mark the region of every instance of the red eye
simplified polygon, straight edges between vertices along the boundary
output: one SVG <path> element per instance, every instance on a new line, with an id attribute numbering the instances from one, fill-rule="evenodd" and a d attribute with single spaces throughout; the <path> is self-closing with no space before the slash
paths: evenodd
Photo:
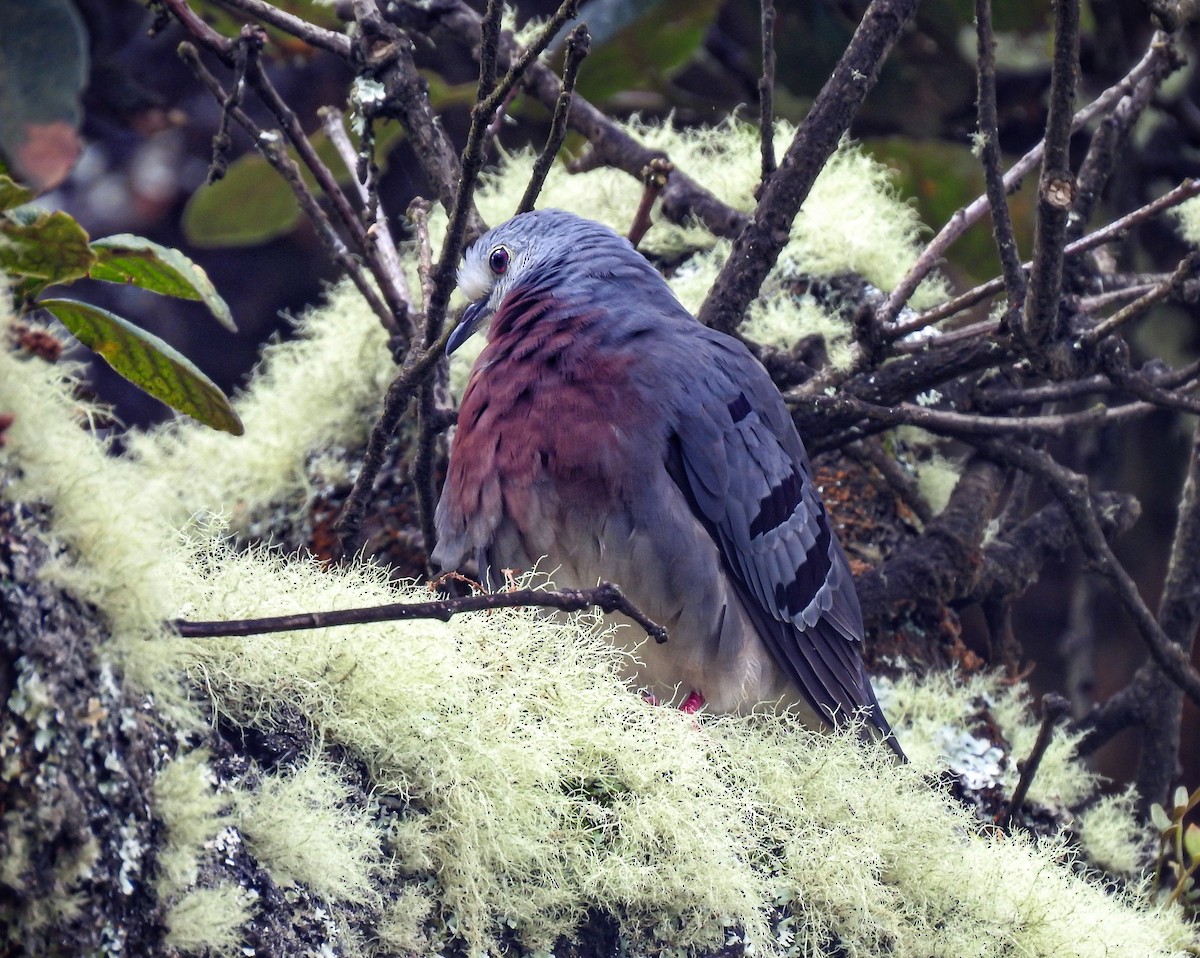
<path id="1" fill-rule="evenodd" d="M 491 252 L 488 260 L 490 269 L 494 274 L 499 275 L 503 274 L 508 268 L 510 261 L 510 255 L 508 251 L 505 247 L 501 246 L 496 248 Z"/>

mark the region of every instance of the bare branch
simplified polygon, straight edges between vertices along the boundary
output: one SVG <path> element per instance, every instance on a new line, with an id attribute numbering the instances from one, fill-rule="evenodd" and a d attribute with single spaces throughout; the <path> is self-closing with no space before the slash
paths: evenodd
<path id="1" fill-rule="evenodd" d="M 1020 327 L 1020 337 L 1033 357 L 1044 357 L 1045 345 L 1061 338 L 1063 327 L 1059 312 L 1061 295 L 1067 219 L 1074 200 L 1075 181 L 1069 167 L 1068 149 L 1072 126 L 1079 44 L 1079 0 L 1059 0 L 1055 5 L 1055 35 L 1050 97 L 1042 170 L 1039 186 L 1033 257 L 1028 291 Z"/>
<path id="2" fill-rule="evenodd" d="M 346 60 L 351 56 L 351 42 L 344 34 L 322 28 L 275 6 L 265 0 L 215 0 L 222 6 L 229 10 L 247 15 L 296 37 L 313 47 L 326 50 Z M 169 5 L 174 6 L 179 0 L 165 0 Z"/>
<path id="3" fill-rule="evenodd" d="M 1166 298 L 1181 286 L 1184 281 L 1193 277 L 1200 266 L 1200 254 L 1194 251 L 1189 253 L 1182 259 L 1173 273 L 1156 287 L 1085 332 L 1079 337 L 1080 343 L 1089 346 L 1093 345 L 1103 338 L 1113 333 L 1127 322 L 1141 315 L 1154 305 Z"/>
<path id="4" fill-rule="evenodd" d="M 755 298 L 789 236 L 792 223 L 824 164 L 836 148 L 866 94 L 874 85 L 886 56 L 916 7 L 916 0 L 872 0 L 849 44 L 803 121 L 799 126 L 778 170 L 772 176 L 749 224 L 741 232 L 697 316 L 707 325 L 726 332 L 736 329 L 751 301 Z"/>
<path id="5" fill-rule="evenodd" d="M 532 210 L 555 158 L 565 139 L 574 89 L 579 69 L 590 48 L 590 37 L 585 24 L 579 24 L 568 36 L 561 92 L 556 103 L 546 144 L 534 165 L 530 181 L 517 209 L 518 213 Z"/>
<path id="6" fill-rule="evenodd" d="M 892 324 L 902 308 L 920 283 L 941 260 L 949 247 L 991 208 L 988 198 L 985 194 L 954 213 L 920 255 L 918 260 L 892 292 L 877 312 L 878 323 L 882 328 Z M 1154 35 L 1143 57 L 1121 81 L 1109 88 L 1074 116 L 1071 128 L 1077 130 L 1115 106 L 1122 97 L 1130 95 L 1138 82 L 1155 71 L 1160 60 L 1173 55 L 1172 40 L 1159 30 Z M 1018 188 L 1026 175 L 1042 161 L 1045 146 L 1042 140 L 1015 163 L 1004 176 L 1005 189 L 1009 194 Z M 1003 288 L 1003 282 L 997 279 L 993 293 Z"/>
<path id="7" fill-rule="evenodd" d="M 386 215 L 379 215 L 378 195 L 368 182 L 361 181 L 357 175 L 358 158 L 347 133 L 343 113 L 331 107 L 326 107 L 318 111 L 327 136 L 337 151 L 343 163 L 351 173 L 362 205 L 371 215 L 364 236 L 367 252 L 373 245 L 378 254 L 378 269 L 375 274 L 386 277 L 398 300 L 405 304 L 405 316 L 411 320 L 412 300 L 404 270 Z"/>
<path id="8" fill-rule="evenodd" d="M 360 262 L 352 256 L 315 196 L 308 187 L 295 163 L 279 143 L 279 134 L 274 131 L 264 131 L 241 107 L 230 106 L 227 113 L 249 134 L 264 157 L 289 185 L 303 210 L 313 224 L 330 257 L 343 268 L 385 328 L 392 320 L 392 312 L 379 296 L 374 286 L 367 277 Z M 195 47 L 186 41 L 179 45 L 178 50 L 180 56 L 215 99 L 224 104 L 230 102 L 230 97 L 219 82 L 203 64 Z"/>
<path id="9" fill-rule="evenodd" d="M 620 612 L 634 621 L 659 643 L 667 642 L 667 631 L 635 607 L 613 583 L 602 583 L 597 588 L 580 590 L 570 589 L 552 591 L 531 589 L 479 594 L 432 602 L 406 602 L 354 609 L 226 621 L 197 621 L 178 619 L 172 623 L 182 638 L 239 637 L 261 634 L 309 630 L 357 624 L 418 619 L 450 620 L 454 615 L 512 607 L 538 607 L 570 612 L 596 607 L 607 613 Z"/>
<path id="10" fill-rule="evenodd" d="M 1068 244 L 1064 251 L 1066 257 L 1075 256 L 1120 238 L 1132 228 L 1164 211 L 1200 194 L 1200 178 L 1189 178 L 1162 196 L 1078 240 Z M 965 310 L 1004 289 L 1004 279 L 997 278 L 982 284 L 938 306 L 919 314 L 909 321 L 895 324 L 883 332 L 886 339 L 898 339 Z M 1026 262 L 1022 268 L 1029 269 L 1032 263 Z"/>
<path id="11" fill-rule="evenodd" d="M 1188 657 L 1164 632 L 1142 598 L 1135 583 L 1113 552 L 1105 537 L 1088 490 L 1088 480 L 1061 465 L 1045 452 L 1017 443 L 987 440 L 978 443 L 978 449 L 998 459 L 1032 471 L 1044 481 L 1062 505 L 1075 526 L 1081 546 L 1098 571 L 1108 580 L 1121 604 L 1130 615 L 1151 656 L 1165 675 L 1195 703 L 1200 705 L 1200 674 L 1191 665 Z"/>
<path id="12" fill-rule="evenodd" d="M 996 102 L 995 45 L 991 14 L 991 0 L 975 0 L 978 61 L 978 91 L 977 98 L 979 147 L 985 176 L 986 192 L 992 213 L 995 240 L 1011 310 L 1020 310 L 1025 297 L 1026 282 L 1008 208 L 1006 191 L 1000 167 L 1000 152 Z"/>
<path id="13" fill-rule="evenodd" d="M 776 13 L 773 0 L 761 0 L 761 40 L 763 72 L 758 84 L 761 163 L 760 191 L 765 187 L 777 167 L 775 155 L 773 104 L 776 59 L 774 37 Z"/>

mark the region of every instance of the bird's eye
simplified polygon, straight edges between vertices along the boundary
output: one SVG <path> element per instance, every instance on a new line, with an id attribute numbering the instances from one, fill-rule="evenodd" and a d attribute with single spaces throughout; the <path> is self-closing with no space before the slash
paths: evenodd
<path id="1" fill-rule="evenodd" d="M 510 255 L 508 250 L 504 246 L 499 246 L 491 251 L 488 262 L 491 270 L 497 276 L 502 275 L 508 268 L 510 261 Z"/>

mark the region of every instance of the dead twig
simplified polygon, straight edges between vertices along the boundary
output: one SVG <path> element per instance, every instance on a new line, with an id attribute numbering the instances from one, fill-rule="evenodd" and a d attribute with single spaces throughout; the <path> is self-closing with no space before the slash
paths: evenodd
<path id="1" fill-rule="evenodd" d="M 996 826 L 1007 831 L 1014 815 L 1024 803 L 1042 760 L 1052 741 L 1054 729 L 1069 713 L 1070 703 L 1061 696 L 1052 693 L 1043 696 L 1042 703 L 1043 718 L 1037 737 L 1029 755 L 1021 765 L 1021 773 L 1012 797 L 1003 812 L 998 814 L 995 819 Z"/>
<path id="2" fill-rule="evenodd" d="M 481 594 L 429 602 L 405 602 L 353 609 L 237 620 L 213 621 L 174 620 L 173 625 L 182 638 L 241 637 L 253 635 L 308 630 L 358 624 L 419 619 L 450 620 L 454 615 L 505 608 L 536 607 L 572 612 L 595 607 L 606 613 L 620 612 L 637 623 L 658 643 L 667 642 L 667 630 L 650 619 L 628 600 L 617 585 L 602 582 L 596 589 L 567 589 L 550 591 L 530 589 Z"/>
<path id="3" fill-rule="evenodd" d="M 556 103 L 546 144 L 535 162 L 530 180 L 516 212 L 520 213 L 532 210 L 555 158 L 565 139 L 574 89 L 580 67 L 590 48 L 590 37 L 585 24 L 580 24 L 570 32 L 567 42 L 561 92 Z"/>

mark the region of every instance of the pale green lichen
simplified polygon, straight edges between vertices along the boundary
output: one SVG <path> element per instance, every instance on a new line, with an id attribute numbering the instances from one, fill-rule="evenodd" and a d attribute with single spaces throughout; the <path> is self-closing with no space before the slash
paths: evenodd
<path id="1" fill-rule="evenodd" d="M 399 954 L 430 954 L 434 952 L 426 929 L 430 918 L 435 908 L 435 903 L 428 890 L 422 887 L 407 885 L 399 888 L 392 901 L 386 905 L 376 931 L 380 943 L 385 950 Z"/>
<path id="2" fill-rule="evenodd" d="M 1182 238 L 1190 245 L 1194 247 L 1200 247 L 1200 197 L 1195 197 L 1180 204 L 1171 212 L 1177 230 Z"/>
<path id="3" fill-rule="evenodd" d="M 209 842 L 229 824 L 229 818 L 221 813 L 228 800 L 217 793 L 207 750 L 199 749 L 176 759 L 160 771 L 154 783 L 154 805 L 157 816 L 162 820 L 166 829 L 166 839 L 158 854 L 159 876 L 157 882 L 159 894 L 169 897 L 194 885 L 199 874 L 199 860 Z"/>
<path id="4" fill-rule="evenodd" d="M 266 346 L 254 386 L 234 402 L 246 432 L 239 438 L 181 419 L 148 434 L 130 436 L 130 449 L 142 462 L 141 474 L 179 498 L 178 516 L 184 517 L 197 511 L 237 516 L 288 500 L 301 508 L 311 488 L 305 461 L 312 452 L 360 444 L 370 429 L 381 399 L 395 371 L 382 326 L 349 283 L 331 288 L 324 306 L 308 311 L 296 327 L 294 339 Z"/>
<path id="5" fill-rule="evenodd" d="M 367 809 L 350 801 L 350 792 L 337 770 L 316 756 L 284 776 L 265 776 L 258 791 L 238 793 L 236 817 L 247 847 L 281 885 L 300 883 L 330 901 L 366 902 L 378 896 L 374 881 L 385 871 L 380 848 L 382 838 Z"/>
<path id="6" fill-rule="evenodd" d="M 253 910 L 253 896 L 244 889 L 228 882 L 212 888 L 201 888 L 190 891 L 171 907 L 166 916 L 167 932 L 165 936 L 165 943 L 186 954 L 232 954 L 241 941 L 240 929 L 251 918 Z"/>
<path id="7" fill-rule="evenodd" d="M 1110 874 L 1127 877 L 1136 875 L 1145 863 L 1150 833 L 1139 824 L 1136 795 L 1132 788 L 1120 793 L 1102 796 L 1080 814 L 1077 826 L 1083 848 L 1089 860 Z"/>
<path id="8" fill-rule="evenodd" d="M 962 771 L 979 776 L 976 786 L 998 785 L 1011 792 L 1018 780 L 1017 762 L 1029 756 L 1040 725 L 1032 712 L 1024 686 L 1006 684 L 998 674 L 957 675 L 947 671 L 919 677 L 903 675 L 896 680 L 887 700 L 892 721 L 907 730 L 903 743 L 915 765 L 963 765 Z M 1031 801 L 1057 809 L 1076 805 L 1094 792 L 1099 779 L 1074 753 L 1080 735 L 1059 729 L 1042 760 L 1029 793 Z M 1008 745 L 970 735 L 984 713 L 994 720 Z"/>
<path id="9" fill-rule="evenodd" d="M 944 510 L 962 474 L 962 463 L 944 455 L 945 440 L 918 427 L 902 426 L 895 429 L 896 446 L 903 451 L 905 464 L 910 468 L 915 477 L 918 490 L 935 516 Z"/>

